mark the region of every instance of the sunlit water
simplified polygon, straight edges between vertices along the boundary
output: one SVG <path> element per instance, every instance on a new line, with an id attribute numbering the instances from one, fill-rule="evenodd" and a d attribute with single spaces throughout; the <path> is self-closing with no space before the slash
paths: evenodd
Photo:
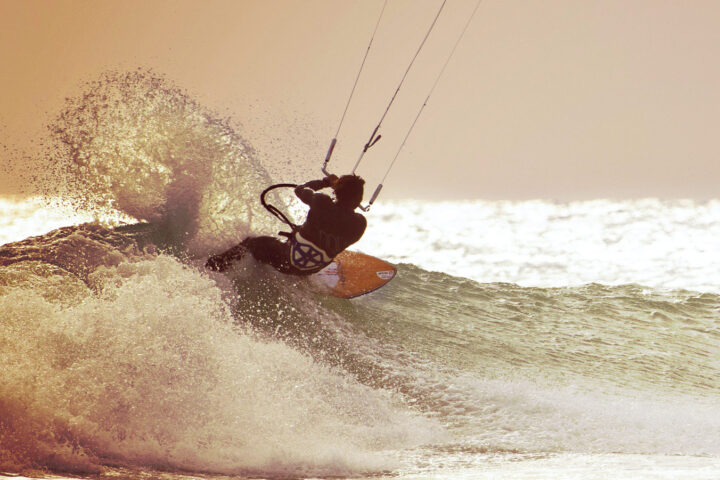
<path id="1" fill-rule="evenodd" d="M 445 272 L 483 282 L 509 282 L 527 286 L 575 286 L 591 283 L 614 285 L 635 283 L 656 288 L 674 288 L 716 292 L 720 290 L 720 201 L 695 202 L 687 200 L 664 201 L 652 199 L 629 201 L 591 201 L 568 203 L 556 203 L 541 201 L 515 202 L 497 202 L 477 201 L 446 203 L 403 202 L 381 203 L 374 208 L 371 218 L 378 227 L 370 230 L 359 246 L 393 261 L 412 263 L 429 270 Z"/>

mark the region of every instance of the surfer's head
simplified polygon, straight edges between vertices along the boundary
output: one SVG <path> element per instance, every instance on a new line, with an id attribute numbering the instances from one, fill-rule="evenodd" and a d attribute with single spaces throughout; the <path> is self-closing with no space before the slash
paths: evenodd
<path id="1" fill-rule="evenodd" d="M 338 204 L 350 207 L 354 209 L 358 207 L 362 201 L 363 195 L 364 180 L 360 177 L 356 175 L 343 175 L 334 183 L 333 187 Z"/>

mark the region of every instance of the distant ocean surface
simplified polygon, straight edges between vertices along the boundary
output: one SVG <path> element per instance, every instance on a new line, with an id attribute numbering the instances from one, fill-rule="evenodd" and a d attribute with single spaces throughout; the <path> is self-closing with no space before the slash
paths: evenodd
<path id="1" fill-rule="evenodd" d="M 539 201 L 511 202 L 468 201 L 464 202 L 384 202 L 375 207 L 370 216 L 372 227 L 358 247 L 396 262 L 412 263 L 429 270 L 445 272 L 483 282 L 508 282 L 526 286 L 577 286 L 590 283 L 617 285 L 634 283 L 655 288 L 720 292 L 720 201 L 695 202 L 688 200 L 663 201 L 655 199 L 621 201 L 600 200 L 566 203 Z"/>
<path id="2" fill-rule="evenodd" d="M 377 292 L 350 301 L 319 295 L 305 280 L 282 275 L 245 257 L 228 275 L 204 270 L 205 259 L 251 234 L 273 234 L 283 227 L 259 205 L 258 195 L 273 179 L 231 126 L 161 79 L 143 71 L 107 74 L 66 105 L 52 125 L 34 187 L 42 198 L 0 198 L 0 471 L 8 475 L 110 478 L 217 479 L 233 478 L 468 479 L 720 479 L 720 287 L 720 201 L 648 200 L 575 202 L 467 202 L 379 201 L 368 215 L 369 230 L 354 248 L 398 264 L 398 276 Z M 112 225 L 144 222 L 153 237 Z M 271 200 L 282 208 L 297 209 L 290 195 L 280 194 Z"/>

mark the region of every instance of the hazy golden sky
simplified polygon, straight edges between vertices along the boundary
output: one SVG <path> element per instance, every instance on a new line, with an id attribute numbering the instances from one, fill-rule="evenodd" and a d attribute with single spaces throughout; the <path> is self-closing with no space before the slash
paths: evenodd
<path id="1" fill-rule="evenodd" d="M 384 198 L 584 199 L 606 197 L 718 198 L 720 165 L 720 1 L 638 0 L 485 0 L 386 183 Z M 316 174 L 335 130 L 383 0 L 238 0 L 230 1 L 0 0 L 0 144 L 10 147 L 1 160 L 16 161 L 15 148 L 26 149 L 61 107 L 65 97 L 77 94 L 83 82 L 97 78 L 101 71 L 149 67 L 189 91 L 194 98 L 237 122 L 239 133 L 254 145 L 265 162 L 292 163 L 291 181 L 305 168 L 309 176 Z M 338 173 L 350 169 L 387 103 L 440 4 L 441 0 L 390 0 L 340 139 L 340 146 L 331 165 Z M 369 152 L 359 171 L 372 184 L 381 178 L 476 1 L 448 0 L 445 10 L 383 127 L 383 140 Z M 0 191 L 6 191 L 18 181 L 11 176 L 0 183 Z"/>

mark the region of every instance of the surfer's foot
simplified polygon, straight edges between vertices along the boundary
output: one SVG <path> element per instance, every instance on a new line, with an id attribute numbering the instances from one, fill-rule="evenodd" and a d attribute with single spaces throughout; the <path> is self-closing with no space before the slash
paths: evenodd
<path id="1" fill-rule="evenodd" d="M 213 255 L 206 261 L 205 267 L 211 270 L 216 271 L 222 271 L 226 269 L 228 264 L 223 260 L 222 255 Z"/>
<path id="2" fill-rule="evenodd" d="M 241 243 L 223 253 L 218 255 L 211 256 L 206 262 L 205 267 L 214 271 L 222 272 L 226 270 L 235 262 L 240 260 L 244 255 L 247 250 Z"/>

